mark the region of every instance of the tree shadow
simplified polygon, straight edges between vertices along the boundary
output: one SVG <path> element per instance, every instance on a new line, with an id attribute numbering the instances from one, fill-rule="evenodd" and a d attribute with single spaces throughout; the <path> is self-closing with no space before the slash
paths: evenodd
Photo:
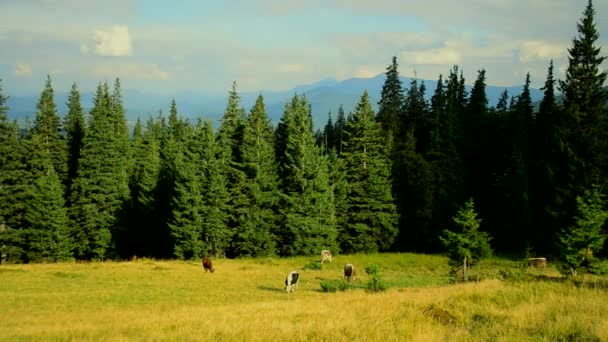
<path id="1" fill-rule="evenodd" d="M 258 289 L 270 292 L 273 292 L 282 293 L 286 291 L 282 288 L 273 287 L 264 285 L 262 285 L 257 287 Z"/>

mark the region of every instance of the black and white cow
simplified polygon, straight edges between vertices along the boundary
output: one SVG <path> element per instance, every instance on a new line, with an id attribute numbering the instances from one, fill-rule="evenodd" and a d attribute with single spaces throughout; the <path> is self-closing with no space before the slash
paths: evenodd
<path id="1" fill-rule="evenodd" d="M 346 281 L 350 282 L 354 282 L 356 275 L 356 268 L 351 264 L 345 264 L 344 267 L 344 277 Z"/>
<path id="2" fill-rule="evenodd" d="M 285 282 L 285 289 L 287 293 L 291 293 L 292 292 L 296 289 L 298 288 L 299 274 L 297 271 L 293 271 L 288 274 L 286 279 Z"/>

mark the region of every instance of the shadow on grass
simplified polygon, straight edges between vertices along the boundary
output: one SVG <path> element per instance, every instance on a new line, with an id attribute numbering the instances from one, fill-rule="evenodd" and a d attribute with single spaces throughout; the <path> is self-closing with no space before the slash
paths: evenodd
<path id="1" fill-rule="evenodd" d="M 263 286 L 258 286 L 257 288 L 261 290 L 272 292 L 281 293 L 285 292 L 286 291 L 282 288 L 273 287 L 269 286 L 261 285 Z"/>

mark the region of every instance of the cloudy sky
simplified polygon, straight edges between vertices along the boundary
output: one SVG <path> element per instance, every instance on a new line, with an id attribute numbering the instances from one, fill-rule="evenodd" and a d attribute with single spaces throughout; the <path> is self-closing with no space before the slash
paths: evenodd
<path id="1" fill-rule="evenodd" d="M 229 89 L 232 80 L 237 80 L 241 91 L 283 90 L 329 77 L 340 80 L 353 77 L 371 77 L 383 72 L 394 54 L 398 57 L 401 75 L 435 80 L 440 73 L 446 74 L 454 63 L 461 66 L 469 83 L 473 82 L 477 69 L 486 68 L 489 85 L 507 85 L 522 84 L 526 71 L 531 73 L 533 85 L 540 86 L 544 81 L 549 60 L 553 59 L 560 74 L 565 66 L 568 48 L 587 0 L 221 0 L 103 0 L 0 0 L 0 73 L 6 93 L 40 92 L 46 74 L 51 74 L 56 90 L 67 91 L 74 80 L 83 91 L 93 89 L 98 82 L 120 77 L 124 88 L 163 93 L 186 91 L 222 93 Z M 595 0 L 596 18 L 604 55 L 608 55 L 608 1 Z"/>

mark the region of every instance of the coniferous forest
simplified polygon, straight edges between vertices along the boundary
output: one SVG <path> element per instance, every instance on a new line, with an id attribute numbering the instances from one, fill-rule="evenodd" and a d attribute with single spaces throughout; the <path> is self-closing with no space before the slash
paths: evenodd
<path id="1" fill-rule="evenodd" d="M 435 253 L 444 251 L 440 237 L 443 231 L 454 227 L 454 217 L 471 197 L 483 229 L 492 237 L 491 246 L 496 252 L 521 253 L 529 247 L 537 254 L 559 255 L 564 233 L 578 222 L 580 215 L 577 199 L 592 190 L 608 193 L 608 92 L 605 86 L 607 71 L 601 68 L 605 58 L 599 47 L 594 8 L 590 0 L 577 26 L 578 31 L 568 51 L 569 61 L 563 81 L 555 78 L 553 62 L 548 60 L 541 104 L 531 102 L 529 75 L 522 75 L 523 91 L 519 94 L 504 93 L 496 107 L 489 107 L 485 91 L 486 70 L 479 70 L 471 92 L 465 91 L 465 78 L 457 65 L 438 77 L 437 89 L 427 89 L 419 79 L 402 85 L 395 56 L 388 67 L 377 114 L 366 91 L 352 113 L 346 113 L 340 107 L 321 129 L 313 129 L 311 108 L 305 96 L 296 93 L 285 105 L 280 122 L 270 123 L 261 94 L 252 108 L 241 107 L 236 81 L 228 93 L 226 109 L 218 127 L 201 119 L 192 121 L 179 114 L 179 103 L 171 102 L 168 116 L 160 114 L 138 119 L 132 131 L 127 127 L 120 80 L 97 85 L 93 108 L 85 113 L 76 84 L 71 89 L 67 113 L 57 113 L 51 77 L 47 78 L 37 104 L 35 118 L 22 127 L 9 120 L 10 110 L 0 82 L 0 245 L 3 262 L 48 262 L 74 260 L 126 259 L 132 256 L 189 259 L 208 255 L 216 257 L 317 255 L 323 248 L 342 253 L 401 251 Z M 595 255 L 606 255 L 607 246 L 598 247 Z M 432 92 L 431 101 L 426 101 L 425 93 Z"/>

